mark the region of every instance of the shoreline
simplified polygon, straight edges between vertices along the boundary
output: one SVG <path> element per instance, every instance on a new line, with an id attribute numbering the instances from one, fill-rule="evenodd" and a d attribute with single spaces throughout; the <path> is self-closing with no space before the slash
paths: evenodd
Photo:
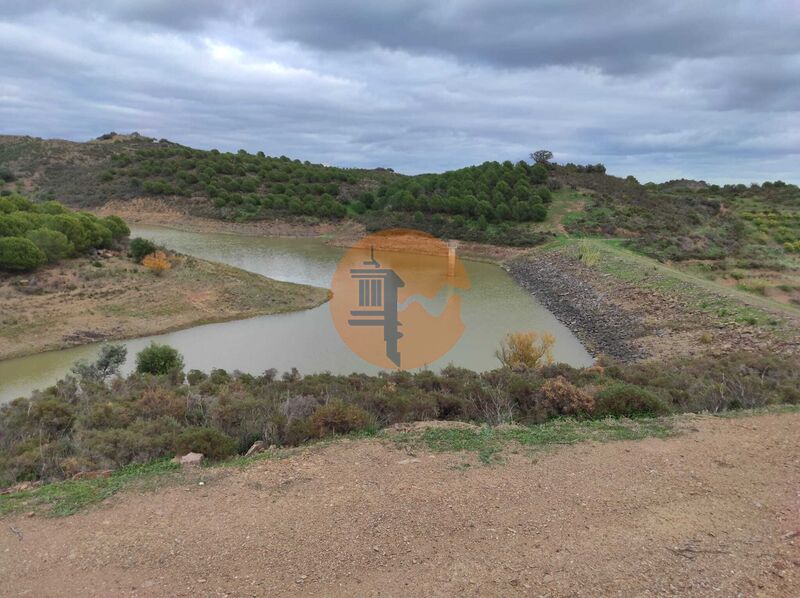
<path id="1" fill-rule="evenodd" d="M 222 234 L 275 238 L 300 239 L 318 239 L 332 246 L 351 248 L 368 233 L 362 224 L 349 219 L 338 222 L 304 222 L 300 220 L 257 220 L 246 222 L 233 222 L 189 215 L 186 211 L 170 209 L 157 200 L 140 198 L 130 201 L 112 201 L 93 211 L 99 216 L 114 214 L 123 218 L 129 225 L 155 226 L 184 232 Z M 459 258 L 469 260 L 486 262 L 501 265 L 530 251 L 531 247 L 509 247 L 462 241 L 458 241 Z"/>
<path id="2" fill-rule="evenodd" d="M 504 267 L 516 283 L 535 298 L 577 337 L 596 360 L 602 353 L 626 363 L 648 358 L 647 353 L 633 344 L 633 340 L 643 333 L 642 320 L 631 311 L 622 308 L 607 300 L 605 295 L 599 292 L 588 283 L 581 280 L 560 260 L 545 259 L 541 256 L 531 256 L 512 261 Z"/>
<path id="3" fill-rule="evenodd" d="M 163 334 L 205 325 L 315 308 L 330 300 L 330 291 L 323 288 L 274 280 L 248 271 L 190 256 L 177 256 L 175 268 L 158 278 L 126 258 L 113 257 L 104 261 L 102 267 L 94 267 L 90 258 L 79 258 L 51 266 L 29 276 L 14 275 L 0 279 L 0 309 L 13 316 L 0 320 L 0 362 L 109 341 L 120 341 Z"/>
<path id="4" fill-rule="evenodd" d="M 607 355 L 623 363 L 708 355 L 719 357 L 739 351 L 796 354 L 800 351 L 800 343 L 796 334 L 797 319 L 793 315 L 757 308 L 750 302 L 724 295 L 675 275 L 653 263 L 631 258 L 598 243 L 594 246 L 598 253 L 597 263 L 588 266 L 579 257 L 580 248 L 569 242 L 537 248 L 504 266 L 515 281 L 538 300 L 582 342 L 593 356 Z"/>

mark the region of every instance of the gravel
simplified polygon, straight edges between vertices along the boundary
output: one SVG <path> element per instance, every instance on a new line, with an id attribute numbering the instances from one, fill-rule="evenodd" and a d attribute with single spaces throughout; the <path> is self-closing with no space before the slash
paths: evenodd
<path id="1" fill-rule="evenodd" d="M 507 269 L 513 278 L 549 310 L 581 340 L 593 355 L 606 354 L 623 362 L 630 362 L 646 358 L 646 354 L 631 341 L 646 334 L 645 326 L 636 314 L 615 304 L 604 291 L 587 282 L 581 275 L 586 276 L 585 268 L 575 261 L 558 254 L 543 256 L 518 258 L 507 265 Z"/>

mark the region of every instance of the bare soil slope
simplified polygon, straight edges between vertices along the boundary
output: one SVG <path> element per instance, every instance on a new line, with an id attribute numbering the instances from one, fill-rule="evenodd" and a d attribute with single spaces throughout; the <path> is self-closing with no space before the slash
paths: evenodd
<path id="1" fill-rule="evenodd" d="M 482 466 L 469 454 L 408 454 L 378 440 L 343 442 L 280 461 L 259 461 L 243 471 L 232 469 L 201 470 L 188 474 L 185 483 L 142 494 L 126 493 L 89 512 L 58 520 L 19 516 L 5 519 L 0 530 L 0 574 L 3 595 L 270 596 L 300 595 L 419 596 L 453 595 L 644 596 L 800 596 L 800 413 L 735 419 L 690 418 L 686 434 L 672 439 L 577 445 L 531 455 L 507 450 L 502 465 Z"/>
<path id="2" fill-rule="evenodd" d="M 118 255 L 106 259 L 76 258 L 43 268 L 33 274 L 15 275 L 0 275 L 0 359 L 4 359 L 104 340 L 129 338 L 161 333 L 202 324 L 315 307 L 330 298 L 326 289 L 274 280 L 233 267 L 186 256 L 172 256 L 172 269 L 161 276 L 156 276 L 140 265 Z"/>

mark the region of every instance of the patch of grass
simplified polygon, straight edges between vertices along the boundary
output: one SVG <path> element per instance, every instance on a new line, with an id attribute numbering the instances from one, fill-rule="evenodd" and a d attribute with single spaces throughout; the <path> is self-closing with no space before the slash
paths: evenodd
<path id="1" fill-rule="evenodd" d="M 727 419 L 738 419 L 753 416 L 771 414 L 800 413 L 800 404 L 782 404 L 778 405 L 772 405 L 750 409 L 737 409 L 724 411 L 714 414 L 715 417 L 719 417 Z"/>
<path id="2" fill-rule="evenodd" d="M 584 240 L 580 242 L 578 246 L 579 258 L 584 264 L 590 267 L 596 266 L 600 260 L 600 253 L 595 246 Z"/>
<path id="3" fill-rule="evenodd" d="M 740 280 L 736 287 L 740 290 L 764 296 L 766 295 L 766 290 L 770 285 L 770 281 L 760 278 L 746 278 Z"/>
<path id="4" fill-rule="evenodd" d="M 118 469 L 110 477 L 102 479 L 66 481 L 47 484 L 31 490 L 0 496 L 0 516 L 15 512 L 24 511 L 40 512 L 52 516 L 63 516 L 70 515 L 87 506 L 98 503 L 112 496 L 124 488 L 129 488 L 135 484 L 143 488 L 154 487 L 156 481 L 163 482 L 163 476 L 179 471 L 180 467 L 167 458 L 140 465 L 132 465 Z"/>
<path id="5" fill-rule="evenodd" d="M 596 240 L 584 239 L 579 241 L 568 240 L 541 248 L 555 250 L 565 248 L 579 258 L 583 252 L 582 246 L 593 247 L 597 254 L 595 268 L 601 272 L 643 288 L 650 288 L 677 298 L 691 307 L 708 313 L 725 322 L 733 321 L 742 324 L 761 327 L 768 326 L 771 330 L 782 323 L 768 310 L 786 307 L 754 293 L 733 290 L 685 272 L 676 270 L 635 252 L 624 246 L 624 241 L 617 239 Z"/>
<path id="6" fill-rule="evenodd" d="M 0 517 L 13 513 L 31 511 L 54 517 L 68 516 L 84 508 L 101 502 L 121 491 L 136 488 L 143 490 L 154 490 L 168 482 L 182 479 L 180 466 L 165 458 L 148 463 L 127 466 L 114 471 L 110 477 L 90 480 L 71 480 L 50 483 L 33 489 L 0 496 Z M 377 431 L 373 426 L 363 430 L 313 441 L 301 446 L 289 448 L 274 448 L 250 457 L 238 456 L 221 461 L 204 463 L 202 469 L 235 468 L 244 468 L 257 461 L 289 458 L 309 449 L 318 450 L 334 442 L 375 437 Z"/>
<path id="7" fill-rule="evenodd" d="M 496 460 L 502 450 L 512 443 L 532 448 L 569 444 L 590 440 L 601 442 L 621 440 L 635 440 L 651 437 L 664 438 L 676 434 L 673 420 L 666 418 L 618 419 L 609 418 L 601 420 L 578 421 L 571 419 L 559 419 L 540 424 L 530 426 L 463 428 L 429 428 L 420 433 L 409 432 L 394 436 L 392 440 L 401 446 L 422 447 L 435 452 L 458 452 L 463 451 L 476 453 L 482 463 L 489 464 Z"/>

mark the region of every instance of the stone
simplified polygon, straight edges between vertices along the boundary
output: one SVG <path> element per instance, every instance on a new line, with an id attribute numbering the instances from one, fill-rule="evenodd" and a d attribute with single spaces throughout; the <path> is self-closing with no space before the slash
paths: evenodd
<path id="1" fill-rule="evenodd" d="M 253 443 L 246 453 L 244 457 L 250 457 L 250 456 L 264 452 L 267 450 L 266 443 L 260 440 Z"/>
<path id="2" fill-rule="evenodd" d="M 204 454 L 191 452 L 187 454 L 182 456 L 181 456 L 179 461 L 180 465 L 185 466 L 199 466 L 202 462 L 204 458 Z"/>

